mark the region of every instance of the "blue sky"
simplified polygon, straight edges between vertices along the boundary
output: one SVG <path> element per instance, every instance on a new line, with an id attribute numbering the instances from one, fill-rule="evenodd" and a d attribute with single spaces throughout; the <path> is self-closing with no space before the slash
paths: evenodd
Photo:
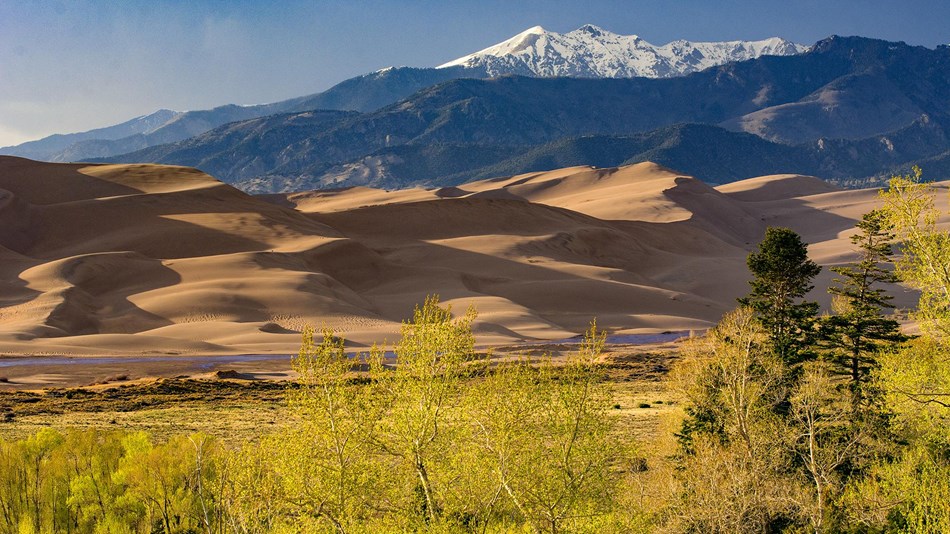
<path id="1" fill-rule="evenodd" d="M 477 1 L 429 0 L 349 1 L 206 0 L 176 1 L 0 0 L 0 147 L 55 133 L 79 131 L 113 124 L 163 107 L 181 110 L 205 108 L 227 103 L 262 103 L 318 92 L 347 78 L 391 65 L 433 66 L 496 43 L 536 24 L 563 33 L 589 22 L 620 34 L 636 34 L 657 45 L 676 39 L 705 40 L 760 39 L 776 35 L 807 44 L 832 34 L 869 36 L 931 47 L 950 42 L 950 2 L 933 0 L 884 1 L 880 0 L 695 0 Z"/>

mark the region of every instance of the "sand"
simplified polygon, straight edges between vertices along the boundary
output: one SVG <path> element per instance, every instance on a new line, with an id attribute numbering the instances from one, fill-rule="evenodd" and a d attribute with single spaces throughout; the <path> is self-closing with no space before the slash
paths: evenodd
<path id="1" fill-rule="evenodd" d="M 303 326 L 328 327 L 345 336 L 354 350 L 397 338 L 400 324 L 428 294 L 437 294 L 458 313 L 473 305 L 480 311 L 475 327 L 480 345 L 567 338 L 582 332 L 592 318 L 613 333 L 640 333 L 707 329 L 747 291 L 746 257 L 769 225 L 787 226 L 804 235 L 813 258 L 826 267 L 855 259 L 848 237 L 858 217 L 878 204 L 876 190 L 840 191 L 813 177 L 777 174 L 713 188 L 696 179 L 648 162 L 610 170 L 579 167 L 483 181 L 450 188 L 390 192 L 365 188 L 252 197 L 190 168 L 150 165 L 51 164 L 0 156 L 0 356 L 17 357 L 43 355 L 100 356 L 267 354 L 297 352 Z M 825 306 L 831 274 L 825 269 L 812 296 Z M 898 305 L 913 306 L 915 294 L 899 288 Z"/>

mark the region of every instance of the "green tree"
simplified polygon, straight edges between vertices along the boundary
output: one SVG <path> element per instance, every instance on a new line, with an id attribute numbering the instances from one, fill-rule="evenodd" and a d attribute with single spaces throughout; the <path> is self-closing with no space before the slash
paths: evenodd
<path id="1" fill-rule="evenodd" d="M 912 174 L 892 177 L 889 189 L 881 194 L 884 204 L 883 213 L 901 240 L 902 256 L 897 263 L 897 274 L 900 279 L 919 290 L 921 294 L 916 317 L 920 320 L 925 337 L 904 350 L 886 356 L 879 378 L 884 389 L 894 403 L 911 407 L 905 415 L 914 419 L 926 414 L 944 422 L 936 426 L 950 442 L 950 434 L 945 423 L 950 415 L 950 298 L 950 231 L 936 227 L 944 213 L 935 206 L 936 191 L 932 185 L 922 182 L 920 168 L 914 167 Z"/>
<path id="2" fill-rule="evenodd" d="M 475 436 L 496 487 L 514 506 L 518 512 L 535 530 L 556 533 L 579 519 L 605 514 L 610 508 L 617 481 L 612 470 L 620 455 L 620 448 L 611 435 L 612 422 L 606 411 L 610 398 L 600 359 L 605 341 L 604 333 L 597 330 L 596 322 L 592 322 L 577 353 L 571 355 L 562 366 L 547 361 L 535 366 L 526 361 L 501 364 L 473 391 L 471 417 L 476 429 Z"/>
<path id="3" fill-rule="evenodd" d="M 851 242 L 859 247 L 861 256 L 859 262 L 831 269 L 842 277 L 836 278 L 829 291 L 834 297 L 833 306 L 835 313 L 822 321 L 822 332 L 825 344 L 830 348 L 831 360 L 837 372 L 848 377 L 853 406 L 860 404 L 865 381 L 870 370 L 876 366 L 876 355 L 884 347 L 907 340 L 896 321 L 883 315 L 883 310 L 894 307 L 890 304 L 891 296 L 878 284 L 898 282 L 896 275 L 882 266 L 891 260 L 893 236 L 885 212 L 874 210 L 864 215 L 856 226 L 861 231 L 851 237 Z"/>
<path id="4" fill-rule="evenodd" d="M 65 438 L 62 434 L 50 428 L 46 428 L 24 440 L 0 446 L 0 512 L 6 532 L 48 532 L 64 530 L 68 521 L 65 516 L 68 494 L 68 478 L 61 460 L 61 448 Z"/>
<path id="5" fill-rule="evenodd" d="M 814 324 L 819 304 L 802 300 L 813 287 L 812 281 L 822 269 L 808 258 L 806 245 L 798 234 L 787 228 L 769 227 L 762 242 L 758 246 L 758 250 L 748 255 L 747 264 L 753 276 L 749 283 L 752 289 L 749 295 L 739 299 L 740 304 L 752 308 L 768 333 L 773 353 L 788 364 L 797 364 L 811 356 L 811 345 L 814 339 Z"/>
<path id="6" fill-rule="evenodd" d="M 866 476 L 852 483 L 846 490 L 841 501 L 844 515 L 854 532 L 891 532 L 905 534 L 944 534 L 950 530 L 950 468 L 946 453 L 918 444 L 911 444 L 896 458 L 883 460 L 871 466 Z"/>
<path id="7" fill-rule="evenodd" d="M 207 530 L 209 517 L 202 509 L 213 505 L 208 495 L 204 494 L 204 484 L 214 477 L 214 463 L 201 460 L 213 454 L 214 442 L 199 435 L 193 436 L 178 435 L 161 444 L 154 444 L 148 434 L 141 432 L 126 435 L 122 441 L 124 452 L 113 475 L 113 482 L 122 485 L 125 490 L 115 501 L 116 508 L 126 510 L 129 516 L 142 515 L 153 532 L 168 534 L 182 533 L 198 530 Z"/>
<path id="8" fill-rule="evenodd" d="M 389 370 L 378 357 L 372 367 L 372 375 L 377 384 L 378 397 L 387 408 L 380 416 L 375 442 L 386 453 L 398 459 L 400 466 L 416 481 L 411 486 L 418 499 L 405 504 L 410 516 L 416 516 L 431 524 L 441 522 L 443 514 L 442 484 L 447 484 L 449 477 L 436 468 L 447 460 L 454 446 L 451 434 L 456 427 L 451 423 L 458 418 L 459 394 L 465 363 L 474 356 L 474 337 L 470 327 L 477 313 L 472 308 L 462 317 L 454 320 L 450 309 L 440 308 L 438 296 L 429 296 L 421 307 L 416 307 L 411 321 L 403 323 L 400 340 L 394 348 L 396 366 Z"/>
<path id="9" fill-rule="evenodd" d="M 798 499 L 802 513 L 806 516 L 815 532 L 840 530 L 835 522 L 834 506 L 847 478 L 848 466 L 852 464 L 861 452 L 861 444 L 865 439 L 864 426 L 854 424 L 852 411 L 847 398 L 843 398 L 835 384 L 835 376 L 830 371 L 826 362 L 819 361 L 806 364 L 801 377 L 790 398 L 791 407 L 787 421 L 789 441 L 788 445 L 797 458 L 796 466 L 802 471 L 810 487 L 803 488 Z"/>
<path id="10" fill-rule="evenodd" d="M 870 378 L 879 390 L 890 413 L 891 427 L 899 445 L 891 454 L 883 455 L 867 469 L 865 476 L 851 484 L 842 501 L 851 523 L 864 526 L 865 530 L 908 533 L 941 533 L 950 531 L 950 421 L 950 272 L 950 234 L 937 226 L 944 213 L 936 208 L 934 187 L 921 181 L 921 170 L 915 167 L 911 174 L 893 177 L 888 190 L 882 193 L 884 215 L 900 241 L 902 256 L 898 259 L 896 272 L 900 280 L 919 290 L 921 294 L 916 315 L 924 335 L 900 347 L 882 351 L 878 357 L 879 366 L 871 372 Z"/>
<path id="11" fill-rule="evenodd" d="M 222 469 L 227 475 L 223 485 L 222 505 L 225 510 L 226 522 L 230 532 L 243 533 L 293 531 L 293 526 L 290 519 L 294 509 L 284 493 L 285 484 L 276 465 L 279 460 L 280 445 L 286 437 L 279 434 L 266 436 L 259 442 L 245 443 L 222 460 Z"/>
<path id="12" fill-rule="evenodd" d="M 896 263 L 898 277 L 921 292 L 917 315 L 925 329 L 929 330 L 932 335 L 947 338 L 950 334 L 950 231 L 936 227 L 944 213 L 935 206 L 936 189 L 931 185 L 922 181 L 922 171 L 915 166 L 911 174 L 891 177 L 888 189 L 880 194 L 884 204 L 883 212 L 887 221 L 894 229 L 901 242 L 902 255 Z"/>
<path id="13" fill-rule="evenodd" d="M 123 451 L 121 442 L 122 434 L 115 432 L 83 432 L 73 431 L 66 435 L 63 454 L 67 470 L 70 476 L 70 492 L 68 504 L 75 512 L 77 525 L 80 531 L 93 531 L 98 527 L 108 522 L 123 522 L 131 526 L 135 524 L 137 517 L 125 515 L 114 503 L 123 490 L 122 486 L 111 480 Z"/>
<path id="14" fill-rule="evenodd" d="M 697 532 L 764 532 L 774 530 L 775 526 L 793 521 L 799 511 L 793 496 L 803 492 L 792 467 L 792 456 L 786 446 L 785 426 L 774 407 L 788 397 L 787 367 L 768 347 L 768 333 L 750 308 L 740 308 L 724 316 L 718 325 L 704 336 L 690 341 L 684 348 L 683 357 L 671 372 L 672 385 L 682 393 L 689 416 L 680 435 L 683 452 L 679 458 L 676 479 L 679 486 L 678 499 L 669 509 L 669 522 L 674 531 Z M 696 421 L 696 414 L 701 414 L 702 420 Z"/>
<path id="15" fill-rule="evenodd" d="M 303 421 L 278 440 L 277 465 L 284 485 L 283 496 L 297 513 L 310 516 L 316 520 L 327 520 L 338 532 L 345 532 L 349 524 L 362 516 L 369 498 L 375 493 L 369 463 L 378 403 L 373 400 L 374 390 L 370 385 L 358 383 L 351 372 L 356 361 L 347 356 L 343 339 L 336 336 L 332 330 L 324 329 L 321 343 L 315 344 L 312 328 L 304 330 L 302 347 L 293 362 L 293 368 L 298 373 L 300 388 L 290 395 L 290 405 Z"/>

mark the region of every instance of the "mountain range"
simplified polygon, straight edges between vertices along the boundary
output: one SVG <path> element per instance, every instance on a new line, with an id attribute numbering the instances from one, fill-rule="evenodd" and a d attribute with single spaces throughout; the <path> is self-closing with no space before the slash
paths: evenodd
<path id="1" fill-rule="evenodd" d="M 262 106 L 227 106 L 208 111 L 180 114 L 148 132 L 109 141 L 81 140 L 52 158 L 110 162 L 150 162 L 192 166 L 250 192 L 276 192 L 364 185 L 389 188 L 456 185 L 471 180 L 578 165 L 615 166 L 650 160 L 718 184 L 779 171 L 815 175 L 847 185 L 866 185 L 918 163 L 929 176 L 938 179 L 950 169 L 950 142 L 947 131 L 950 103 L 950 47 L 932 49 L 866 38 L 832 36 L 807 48 L 778 39 L 740 43 L 672 43 L 657 48 L 634 36 L 620 36 L 589 25 L 563 35 L 534 28 L 497 45 L 432 69 L 390 68 L 348 80 L 323 93 Z M 193 135 L 195 130 L 227 118 L 229 114 L 252 114 Z M 748 58 L 702 69 L 707 63 Z"/>
<path id="2" fill-rule="evenodd" d="M 864 38 L 830 37 L 799 55 L 761 57 L 671 78 L 546 78 L 511 76 L 487 79 L 453 79 L 421 90 L 406 99 L 373 112 L 327 115 L 333 112 L 286 113 L 230 124 L 189 139 L 108 159 L 120 162 L 153 162 L 194 166 L 248 191 L 265 192 L 363 185 L 392 188 L 453 185 L 470 180 L 575 165 L 613 166 L 651 160 L 692 174 L 716 184 L 768 173 L 787 172 L 816 175 L 858 185 L 915 163 L 940 159 L 950 146 L 945 127 L 950 106 L 950 47 L 933 49 Z"/>
<path id="3" fill-rule="evenodd" d="M 602 78 L 639 77 L 662 78 L 680 76 L 722 64 L 750 59 L 766 55 L 792 55 L 805 52 L 807 47 L 777 37 L 759 41 L 695 42 L 679 40 L 660 46 L 652 45 L 636 35 L 623 36 L 589 24 L 565 34 L 548 31 L 537 25 L 505 41 L 477 52 L 443 64 L 437 68 L 461 66 L 471 69 L 483 69 L 488 76 L 495 77 L 510 74 L 539 77 L 579 77 Z"/>
<path id="4" fill-rule="evenodd" d="M 0 148 L 0 153 L 54 162 L 76 161 L 117 155 L 152 146 L 183 140 L 229 122 L 255 118 L 277 113 L 320 109 L 370 112 L 403 99 L 424 88 L 456 78 L 486 78 L 512 74 L 536 76 L 628 77 L 632 76 L 665 77 L 681 75 L 711 66 L 767 54 L 782 55 L 799 53 L 805 48 L 779 38 L 756 41 L 737 41 L 718 43 L 694 43 L 680 40 L 657 48 L 634 36 L 621 36 L 591 25 L 587 25 L 564 35 L 535 27 L 497 45 L 434 68 L 392 67 L 346 80 L 323 92 L 270 104 L 251 106 L 224 105 L 213 109 L 183 112 L 163 110 L 110 127 L 74 134 L 57 135 L 11 147 Z"/>

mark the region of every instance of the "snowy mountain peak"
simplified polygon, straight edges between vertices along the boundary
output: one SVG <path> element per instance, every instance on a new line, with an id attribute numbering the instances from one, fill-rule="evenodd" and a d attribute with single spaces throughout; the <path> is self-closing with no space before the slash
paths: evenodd
<path id="1" fill-rule="evenodd" d="M 616 35 L 616 34 L 592 24 L 586 24 L 568 34 L 586 34 L 596 38 L 605 35 Z"/>
<path id="2" fill-rule="evenodd" d="M 620 35 L 591 24 L 587 24 L 565 34 L 548 31 L 539 26 L 532 27 L 503 42 L 441 65 L 437 68 L 457 66 L 483 69 L 491 76 L 510 74 L 546 77 L 562 76 L 612 78 L 641 76 L 659 78 L 679 76 L 729 62 L 746 60 L 765 55 L 793 55 L 806 51 L 807 47 L 776 37 L 758 41 L 694 42 L 679 40 L 660 46 L 652 45 L 636 35 Z"/>

